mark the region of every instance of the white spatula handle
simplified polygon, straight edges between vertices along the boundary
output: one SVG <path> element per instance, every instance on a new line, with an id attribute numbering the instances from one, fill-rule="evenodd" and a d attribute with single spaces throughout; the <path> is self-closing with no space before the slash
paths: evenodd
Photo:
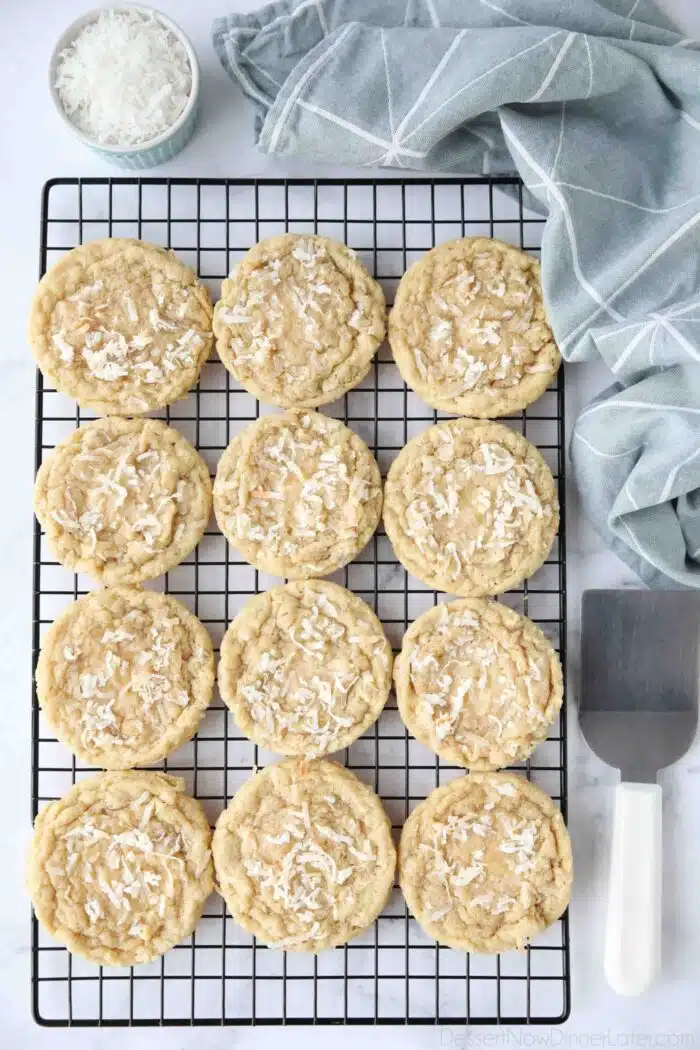
<path id="1" fill-rule="evenodd" d="M 658 784 L 621 782 L 616 789 L 604 965 L 607 981 L 617 993 L 624 995 L 638 995 L 651 985 L 660 967 L 661 915 L 661 836 L 662 791 Z"/>

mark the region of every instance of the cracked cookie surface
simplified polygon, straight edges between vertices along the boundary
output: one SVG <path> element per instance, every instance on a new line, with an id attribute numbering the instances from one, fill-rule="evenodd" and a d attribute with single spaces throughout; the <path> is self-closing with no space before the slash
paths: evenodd
<path id="1" fill-rule="evenodd" d="M 193 736 L 210 701 L 214 682 L 214 660 L 212 642 L 205 628 L 183 603 L 167 595 L 121 585 L 87 594 L 70 605 L 53 623 L 43 640 L 36 675 L 38 698 L 43 712 L 58 738 L 83 761 L 112 770 L 157 763 Z"/>
<path id="2" fill-rule="evenodd" d="M 280 754 L 316 757 L 346 748 L 375 722 L 384 707 L 391 685 L 392 650 L 379 621 L 369 606 L 352 592 L 327 581 L 312 580 L 279 586 L 252 598 L 229 626 L 221 646 L 218 676 L 220 693 L 240 729 L 258 745 Z"/>
<path id="3" fill-rule="evenodd" d="M 37 918 L 53 937 L 87 960 L 105 966 L 130 966 L 149 961 L 168 950 L 193 931 L 214 885 L 210 827 L 201 805 L 184 792 L 184 781 L 161 773 L 134 771 L 101 773 L 79 781 L 63 798 L 44 807 L 36 819 L 28 860 L 27 881 Z"/>
<path id="4" fill-rule="evenodd" d="M 333 401 L 362 381 L 385 334 L 385 299 L 380 285 L 371 277 L 354 252 L 345 245 L 324 236 L 288 233 L 263 240 L 250 249 L 222 286 L 222 295 L 215 308 L 213 325 L 219 356 L 228 370 L 251 393 L 267 403 L 286 408 L 310 408 Z"/>
<path id="5" fill-rule="evenodd" d="M 470 773 L 434 790 L 409 816 L 402 831 L 399 849 L 399 881 L 410 910 L 424 930 L 442 944 L 460 950 L 491 953 L 523 948 L 531 939 L 561 916 L 570 901 L 573 868 L 570 840 L 562 815 L 550 797 L 524 778 L 508 773 Z"/>
<path id="6" fill-rule="evenodd" d="M 432 426 L 407 443 L 388 471 L 384 497 L 384 524 L 397 556 L 406 568 L 430 587 L 466 598 L 497 594 L 515 586 L 534 573 L 548 557 L 558 528 L 559 510 L 554 478 L 540 452 L 521 435 L 499 423 L 459 418 Z"/>
<path id="7" fill-rule="evenodd" d="M 351 561 L 368 542 L 378 525 L 382 503 L 381 476 L 376 462 L 363 440 L 339 420 L 314 412 L 288 412 L 282 415 L 263 416 L 233 439 L 219 461 L 214 487 L 214 509 L 219 527 L 230 543 L 255 567 L 276 576 L 301 579 L 328 575 Z"/>
<path id="8" fill-rule="evenodd" d="M 326 759 L 308 760 L 289 758 L 256 774 L 241 787 L 217 822 L 212 847 L 219 888 L 236 922 L 267 945 L 287 950 L 315 952 L 341 944 L 368 928 L 385 905 L 393 884 L 396 862 L 390 822 L 377 795 L 350 771 Z"/>
<path id="9" fill-rule="evenodd" d="M 402 277 L 389 318 L 389 339 L 395 360 L 405 382 L 434 408 L 451 413 L 484 418 L 504 416 L 519 411 L 542 395 L 554 378 L 562 361 L 547 320 L 542 298 L 539 261 L 499 240 L 484 238 L 464 238 L 439 245 L 414 264 Z"/>
<path id="10" fill-rule="evenodd" d="M 133 239 L 111 238 L 85 244 L 72 250 L 45 274 L 38 287 L 30 313 L 29 340 L 43 375 L 58 390 L 99 415 L 138 415 L 160 408 L 184 396 L 195 383 L 212 347 L 212 307 L 209 294 L 193 272 L 170 251 Z"/>
<path id="11" fill-rule="evenodd" d="M 76 572 L 85 572 L 104 584 L 137 583 L 159 576 L 183 560 L 195 547 L 205 530 L 211 508 L 211 483 L 206 463 L 182 435 L 159 420 L 110 418 L 98 419 L 79 428 L 50 452 L 37 473 L 34 491 L 35 513 L 59 562 Z"/>
<path id="12" fill-rule="evenodd" d="M 411 734 L 446 760 L 471 769 L 484 770 L 495 769 L 526 759 L 540 741 L 544 740 L 562 705 L 563 685 L 561 665 L 551 642 L 532 621 L 498 602 L 482 599 L 461 599 L 448 603 L 441 603 L 421 615 L 405 633 L 399 657 L 395 660 L 394 673 L 399 711 Z"/>

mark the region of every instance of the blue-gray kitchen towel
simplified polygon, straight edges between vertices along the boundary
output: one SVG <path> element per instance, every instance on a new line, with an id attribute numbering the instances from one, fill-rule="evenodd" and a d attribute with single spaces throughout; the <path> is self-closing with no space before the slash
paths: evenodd
<path id="1" fill-rule="evenodd" d="M 257 140 L 262 151 L 367 166 L 378 165 L 461 173 L 518 171 L 547 220 L 542 243 L 544 294 L 558 344 L 569 362 L 604 358 L 617 380 L 577 421 L 570 451 L 584 508 L 610 546 L 650 584 L 700 586 L 700 42 L 684 39 L 648 0 L 338 0 L 279 0 L 254 13 L 230 15 L 215 22 L 212 38 L 223 66 L 255 105 Z"/>

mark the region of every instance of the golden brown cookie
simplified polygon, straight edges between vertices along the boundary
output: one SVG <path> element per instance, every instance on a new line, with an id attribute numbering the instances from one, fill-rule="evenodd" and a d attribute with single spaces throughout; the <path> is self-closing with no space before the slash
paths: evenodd
<path id="1" fill-rule="evenodd" d="M 328 575 L 351 561 L 368 542 L 378 525 L 382 502 L 381 477 L 377 463 L 362 439 L 338 420 L 313 412 L 290 413 L 266 416 L 256 421 L 233 439 L 219 461 L 214 487 L 214 509 L 219 527 L 231 544 L 256 568 L 272 574 L 298 580 Z"/>
<path id="2" fill-rule="evenodd" d="M 110 238 L 75 247 L 44 275 L 36 292 L 29 319 L 29 339 L 40 369 L 49 383 L 98 415 L 136 415 L 165 406 L 186 395 L 195 382 L 212 346 L 212 304 L 207 290 L 172 252 L 134 239 Z"/>
<path id="3" fill-rule="evenodd" d="M 444 759 L 475 770 L 495 769 L 527 758 L 539 742 L 544 740 L 561 707 L 563 692 L 562 666 L 550 641 L 532 621 L 498 602 L 484 599 L 461 599 L 429 609 L 411 625 L 404 636 L 401 653 L 395 662 L 394 673 L 399 711 L 410 732 Z"/>
<path id="4" fill-rule="evenodd" d="M 411 814 L 403 828 L 399 850 L 399 881 L 409 907 L 421 927 L 440 943 L 459 950 L 488 953 L 519 949 L 563 914 L 570 900 L 573 867 L 570 840 L 561 813 L 549 796 L 524 778 L 508 773 L 469 773 L 433 791 Z"/>
<path id="5" fill-rule="evenodd" d="M 229 626 L 221 646 L 218 676 L 220 693 L 240 729 L 258 745 L 280 754 L 316 757 L 346 748 L 375 722 L 383 708 L 391 687 L 392 649 L 375 614 L 365 602 L 351 592 L 328 581 L 311 580 L 285 584 L 251 598 Z"/>
<path id="6" fill-rule="evenodd" d="M 312 408 L 335 400 L 363 380 L 385 332 L 385 302 L 382 288 L 368 273 L 351 248 L 324 236 L 289 233 L 268 238 L 250 249 L 222 286 L 222 295 L 214 311 L 214 327 L 218 353 L 226 367 L 248 391 L 265 402 L 287 408 Z"/>
<path id="7" fill-rule="evenodd" d="M 75 572 L 86 572 L 104 584 L 137 583 L 160 575 L 184 559 L 198 543 L 206 527 L 211 508 L 211 482 L 206 464 L 181 433 L 154 419 L 124 419 L 115 417 L 93 421 L 77 429 L 47 456 L 37 474 L 34 492 L 35 513 L 59 562 Z"/>
<path id="8" fill-rule="evenodd" d="M 384 500 L 384 524 L 395 551 L 405 568 L 432 588 L 465 597 L 498 594 L 521 583 L 541 566 L 550 552 L 560 522 L 555 482 L 540 452 L 521 435 L 499 423 L 460 418 L 434 425 L 409 441 L 392 464 L 387 477 Z"/>
<path id="9" fill-rule="evenodd" d="M 157 763 L 193 736 L 211 699 L 214 679 L 213 647 L 207 631 L 185 605 L 168 595 L 121 586 L 89 593 L 69 606 L 52 625 L 43 640 L 36 675 L 38 699 L 47 720 L 58 738 L 83 761 L 112 770 Z"/>
<path id="10" fill-rule="evenodd" d="M 212 845 L 217 882 L 235 921 L 267 945 L 288 950 L 316 952 L 344 943 L 370 926 L 386 903 L 393 884 L 396 862 L 390 822 L 377 795 L 350 771 L 326 759 L 288 759 L 263 769 L 242 786 L 217 822 Z"/>
<path id="11" fill-rule="evenodd" d="M 432 407 L 450 413 L 486 418 L 504 416 L 519 411 L 540 397 L 554 378 L 562 361 L 546 317 L 541 291 L 539 262 L 522 251 L 493 238 L 464 238 L 439 245 L 410 267 L 401 280 L 389 321 L 389 338 L 395 360 L 405 382 Z"/>
<path id="12" fill-rule="evenodd" d="M 106 966 L 131 966 L 151 960 L 191 934 L 214 887 L 210 827 L 200 804 L 184 792 L 184 781 L 161 773 L 133 771 L 99 773 L 76 783 L 63 799 L 46 805 L 36 819 L 27 868 L 28 887 L 38 920 L 53 937 L 89 961 Z"/>

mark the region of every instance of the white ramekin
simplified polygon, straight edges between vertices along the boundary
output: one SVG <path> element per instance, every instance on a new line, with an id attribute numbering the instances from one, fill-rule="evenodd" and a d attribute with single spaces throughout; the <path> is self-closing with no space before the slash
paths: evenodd
<path id="1" fill-rule="evenodd" d="M 170 19 L 155 9 L 137 4 L 131 4 L 91 10 L 77 19 L 62 33 L 52 52 L 49 65 L 49 87 L 52 99 L 59 115 L 80 141 L 110 162 L 122 168 L 133 169 L 149 168 L 165 162 L 181 151 L 190 139 L 197 123 L 199 104 L 200 73 L 196 54 L 190 42 L 181 29 Z M 190 65 L 192 82 L 189 98 L 182 113 L 174 124 L 159 136 L 131 147 L 104 146 L 86 135 L 68 116 L 62 105 L 55 86 L 55 77 L 59 56 L 74 40 L 85 26 L 96 21 L 105 10 L 125 12 L 133 10 L 145 15 L 151 15 L 178 37 L 186 51 Z"/>

